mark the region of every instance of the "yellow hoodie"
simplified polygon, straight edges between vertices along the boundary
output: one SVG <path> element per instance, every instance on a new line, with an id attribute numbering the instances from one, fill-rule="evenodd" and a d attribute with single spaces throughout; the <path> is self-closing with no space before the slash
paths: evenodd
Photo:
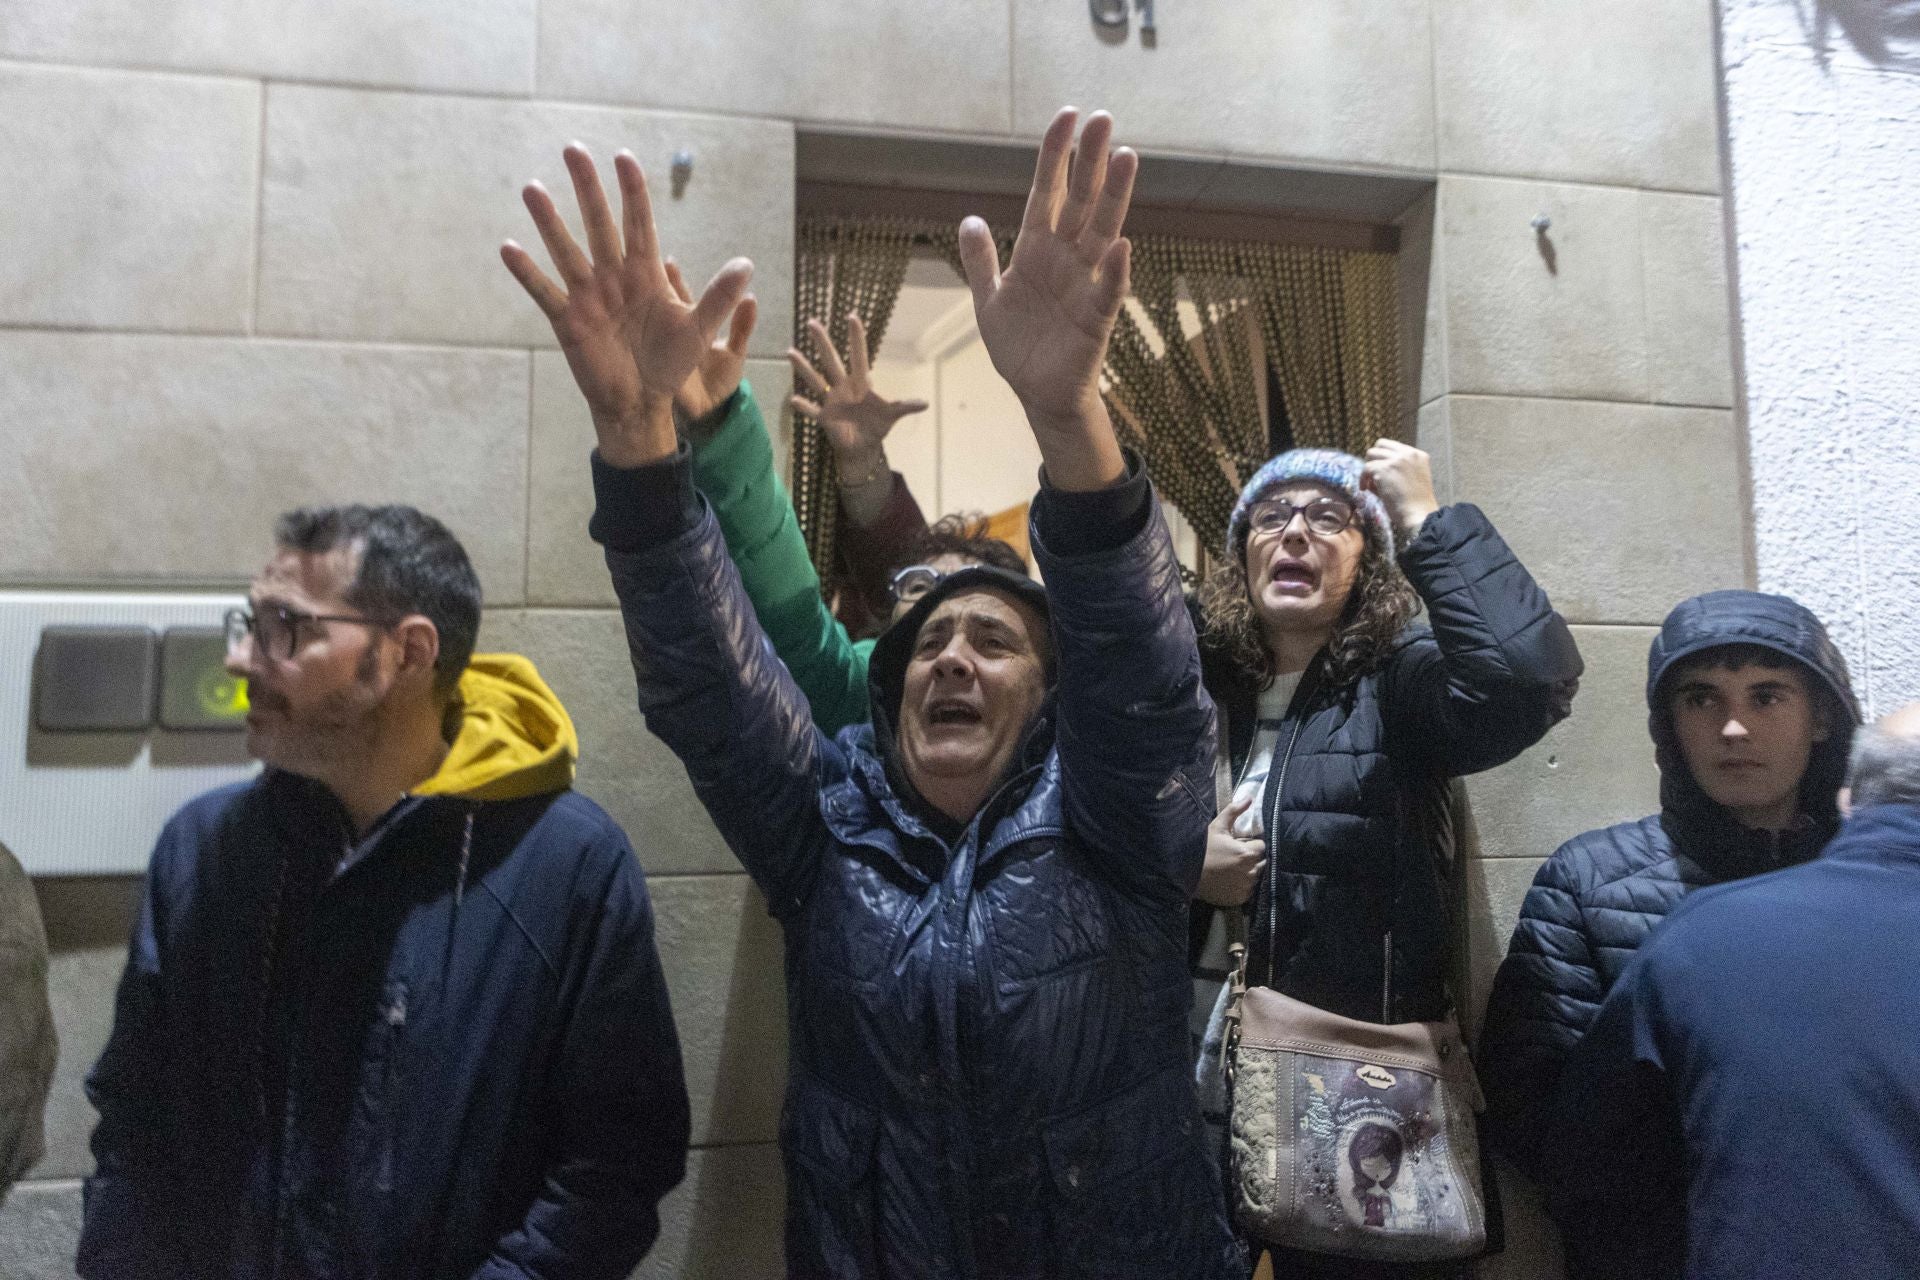
<path id="1" fill-rule="evenodd" d="M 437 774 L 414 789 L 414 794 L 458 796 L 484 801 L 505 801 L 564 790 L 571 786 L 578 757 L 578 738 L 568 713 L 528 659 L 516 654 L 474 654 L 458 685 L 463 711 L 460 730 Z"/>

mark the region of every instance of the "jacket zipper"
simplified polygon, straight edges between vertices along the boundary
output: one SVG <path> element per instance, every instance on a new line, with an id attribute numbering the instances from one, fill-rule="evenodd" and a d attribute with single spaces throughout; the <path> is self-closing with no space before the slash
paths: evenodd
<path id="1" fill-rule="evenodd" d="M 383 1195 L 390 1195 L 393 1188 L 395 1159 L 398 1079 L 397 1064 L 403 1031 L 408 1016 L 407 989 L 403 984 L 383 1011 L 385 1055 L 382 1067 L 381 1129 L 377 1136 L 380 1143 L 376 1190 Z"/>
<path id="2" fill-rule="evenodd" d="M 1276 972 L 1277 926 L 1277 821 L 1280 800 L 1289 764 L 1303 727 L 1305 702 L 1302 697 L 1308 677 L 1302 677 L 1302 688 L 1296 690 L 1293 700 L 1302 702 L 1303 714 L 1295 719 L 1287 747 L 1268 790 L 1269 799 L 1264 827 L 1268 845 L 1268 954 L 1269 966 L 1267 986 L 1273 989 Z"/>
<path id="3" fill-rule="evenodd" d="M 1392 929 L 1390 925 L 1383 936 L 1383 970 L 1382 993 L 1382 1024 L 1390 1024 L 1393 1020 L 1390 1013 L 1391 1005 L 1392 970 L 1393 955 L 1392 946 Z"/>

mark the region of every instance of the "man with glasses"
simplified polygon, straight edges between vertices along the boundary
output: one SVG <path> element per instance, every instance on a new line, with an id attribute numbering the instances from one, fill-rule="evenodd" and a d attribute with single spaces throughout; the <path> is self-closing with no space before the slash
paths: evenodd
<path id="1" fill-rule="evenodd" d="M 297 510 L 279 520 L 276 550 L 227 624 L 229 671 L 247 681 L 246 744 L 265 772 L 192 801 L 164 829 L 153 857 L 108 1045 L 86 1086 L 99 1114 L 77 1269 L 90 1280 L 376 1275 L 385 1280 L 627 1276 L 658 1235 L 657 1202 L 683 1175 L 690 1114 L 643 874 L 623 833 L 602 810 L 570 789 L 578 747 L 568 714 L 524 657 L 474 654 L 481 590 L 465 552 L 443 524 L 409 507 Z"/>

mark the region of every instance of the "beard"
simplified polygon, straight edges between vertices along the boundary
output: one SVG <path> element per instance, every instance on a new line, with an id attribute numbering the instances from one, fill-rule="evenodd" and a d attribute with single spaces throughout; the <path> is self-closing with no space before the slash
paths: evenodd
<path id="1" fill-rule="evenodd" d="M 371 649 L 361 659 L 351 685 L 331 691 L 306 710 L 296 713 L 285 697 L 269 689 L 249 694 L 252 704 L 277 716 L 273 728 L 255 730 L 250 725 L 247 740 L 249 753 L 269 767 L 302 776 L 322 778 L 335 774 L 343 762 L 365 755 L 378 730 L 379 713 L 385 698 L 377 686 L 377 663 Z"/>

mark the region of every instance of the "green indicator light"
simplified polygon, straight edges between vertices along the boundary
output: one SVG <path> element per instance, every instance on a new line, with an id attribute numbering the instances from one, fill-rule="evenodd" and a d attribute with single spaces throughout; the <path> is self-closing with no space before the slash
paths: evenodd
<path id="1" fill-rule="evenodd" d="M 210 717 L 239 718 L 247 714 L 248 704 L 245 679 L 232 676 L 221 668 L 202 672 L 196 684 L 197 703 L 202 713 Z"/>
<path id="2" fill-rule="evenodd" d="M 249 708 L 245 679 L 231 675 L 225 668 L 226 648 L 223 628 L 208 626 L 170 627 L 161 640 L 160 723 L 165 729 L 237 732 Z"/>

